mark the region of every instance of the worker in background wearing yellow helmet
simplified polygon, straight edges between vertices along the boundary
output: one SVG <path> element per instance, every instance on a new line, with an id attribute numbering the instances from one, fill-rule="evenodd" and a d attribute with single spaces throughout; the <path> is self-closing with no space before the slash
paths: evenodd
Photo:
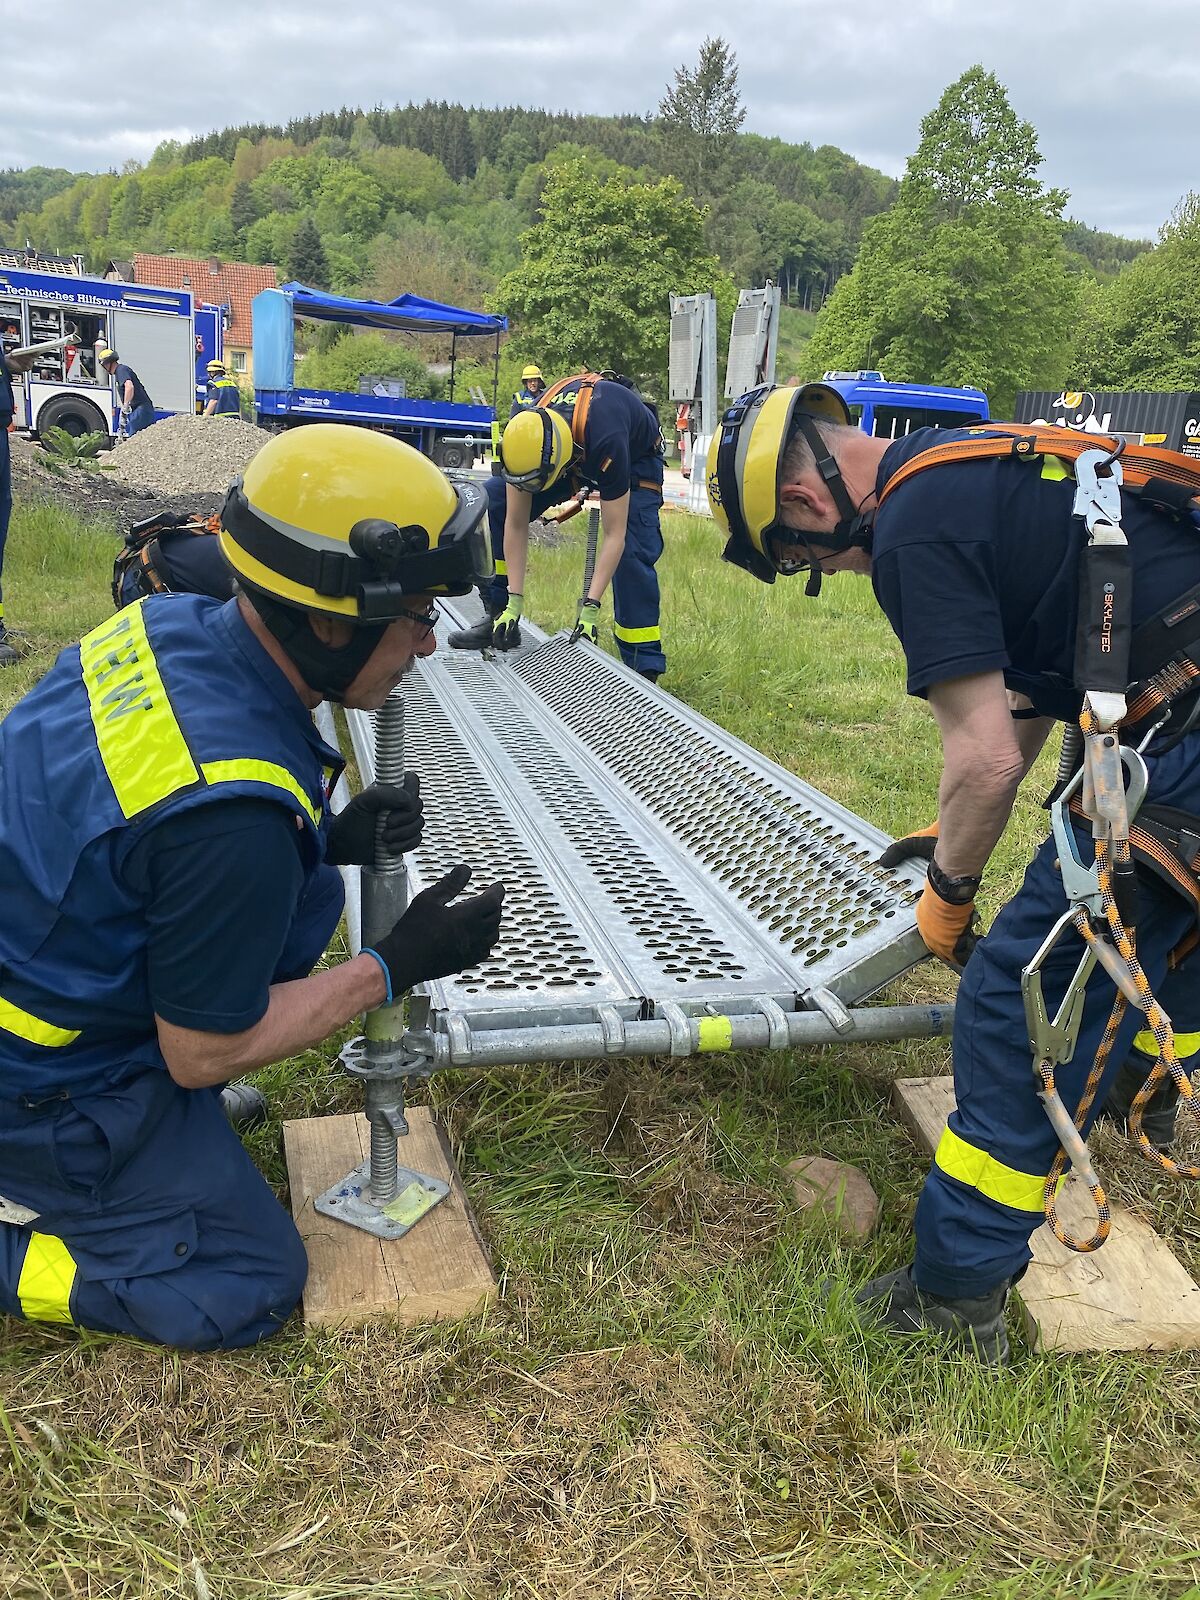
<path id="1" fill-rule="evenodd" d="M 663 548 L 661 525 L 664 444 L 656 412 L 626 380 L 584 373 L 555 385 L 536 406 L 522 411 L 507 423 L 500 446 L 501 477 L 488 479 L 489 522 L 497 573 L 483 599 L 488 615 L 480 625 L 449 635 L 452 648 L 509 650 L 519 646 L 530 519 L 594 489 L 599 495 L 603 539 L 588 588 L 579 603 L 574 639 L 597 643 L 601 603 L 611 581 L 613 592 L 614 632 L 622 660 L 641 675 L 654 682 L 666 668 L 660 623 L 660 596 L 656 565 Z"/>
<path id="2" fill-rule="evenodd" d="M 227 494 L 219 539 L 240 588 L 227 603 L 192 595 L 154 595 L 124 609 L 73 645 L 0 725 L 0 1283 L 0 1312 L 200 1350 L 249 1345 L 279 1330 L 300 1297 L 308 1266 L 302 1242 L 221 1111 L 222 1084 L 315 1045 L 353 1018 L 417 984 L 477 964 L 498 938 L 503 886 L 451 905 L 470 874 L 460 866 L 418 897 L 376 947 L 314 974 L 343 907 L 338 865 L 371 860 L 379 818 L 387 848 L 402 853 L 420 842 L 422 814 L 418 785 L 372 786 L 333 819 L 326 798 L 343 762 L 317 735 L 310 712 L 325 697 L 365 710 L 379 707 L 417 658 L 433 651 L 437 595 L 463 594 L 487 572 L 482 489 L 449 483 L 427 458 L 380 433 L 333 425 L 288 432 L 266 443 Z"/>
<path id="3" fill-rule="evenodd" d="M 539 397 L 545 390 L 545 382 L 541 369 L 534 364 L 528 364 L 523 369 L 521 375 L 521 389 L 514 393 L 510 411 L 510 420 L 523 410 L 536 405 Z"/>
<path id="4" fill-rule="evenodd" d="M 207 382 L 206 401 L 203 416 L 226 415 L 240 415 L 240 391 L 236 379 L 230 377 L 223 361 L 214 359 L 208 362 L 206 368 Z"/>

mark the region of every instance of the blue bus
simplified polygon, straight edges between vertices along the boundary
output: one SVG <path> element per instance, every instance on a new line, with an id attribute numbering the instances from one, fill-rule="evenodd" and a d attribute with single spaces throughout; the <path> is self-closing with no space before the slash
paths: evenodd
<path id="1" fill-rule="evenodd" d="M 863 431 L 873 436 L 895 439 L 923 427 L 954 428 L 974 426 L 989 420 L 988 400 L 981 390 L 970 387 L 947 387 L 928 384 L 887 382 L 879 371 L 864 370 L 856 372 L 825 372 L 823 381 L 838 391 L 846 402 L 853 418 Z"/>

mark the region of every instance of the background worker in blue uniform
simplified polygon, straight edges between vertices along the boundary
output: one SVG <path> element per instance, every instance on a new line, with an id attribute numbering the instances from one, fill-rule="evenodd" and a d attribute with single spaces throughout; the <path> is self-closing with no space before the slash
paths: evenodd
<path id="1" fill-rule="evenodd" d="M 1029 1262 L 1028 1238 L 1043 1220 L 1043 1188 L 1059 1144 L 1036 1093 L 1019 976 L 1067 905 L 1052 838 L 1037 853 L 1019 890 L 972 952 L 974 896 L 1022 781 L 1055 721 L 1075 722 L 1082 697 L 1072 684 L 1082 528 L 1072 517 L 1075 486 L 1065 465 L 1053 455 L 951 463 L 920 471 L 874 507 L 902 465 L 965 434 L 928 429 L 889 443 L 853 429 L 839 396 L 821 385 L 752 392 L 727 412 L 708 485 L 713 512 L 730 537 L 725 556 L 766 581 L 804 570 L 815 594 L 823 572 L 865 573 L 905 652 L 908 692 L 928 700 L 942 739 L 938 827 L 900 842 L 882 858 L 887 865 L 911 855 L 929 860 L 928 880 L 916 917 L 930 951 L 965 968 L 956 1005 L 953 1052 L 957 1104 L 916 1210 L 914 1262 L 866 1286 L 858 1300 L 888 1325 L 905 1333 L 933 1327 L 961 1340 L 990 1362 L 1008 1358 L 1003 1316 L 1007 1290 Z M 1134 628 L 1158 614 L 1200 580 L 1200 533 L 1188 520 L 1166 515 L 1123 493 L 1123 522 L 1132 560 Z M 1181 1057 L 1200 1045 L 1200 987 L 1190 966 L 1168 972 L 1168 955 L 1195 920 L 1194 908 L 1152 876 L 1139 877 L 1138 954 L 1154 991 L 1174 1021 Z M 1150 800 L 1200 814 L 1200 733 L 1187 733 L 1171 750 L 1160 737 L 1148 750 Z M 1074 1115 L 1111 1009 L 1113 984 L 1098 967 L 1087 986 L 1083 1020 L 1072 1062 L 1055 1072 L 1064 1105 Z M 1052 1016 L 1080 959 L 1083 943 L 1076 936 L 1060 942 L 1042 972 Z M 1088 1124 L 1105 1104 L 1144 1018 L 1130 1006 Z M 1173 1126 L 1173 1084 L 1156 1098 L 1161 1139 Z M 1128 1081 L 1108 1109 L 1123 1117 L 1130 1100 Z M 1090 832 L 1080 829 L 1081 853 L 1091 860 Z"/>
<path id="2" fill-rule="evenodd" d="M 240 392 L 236 380 L 228 376 L 225 364 L 219 360 L 212 360 L 207 365 L 206 370 L 208 382 L 203 416 L 240 415 Z"/>
<path id="3" fill-rule="evenodd" d="M 532 363 L 524 367 L 521 374 L 521 389 L 514 393 L 510 411 L 510 419 L 526 409 L 536 405 L 539 397 L 544 392 L 545 382 L 541 369 Z"/>
<path id="4" fill-rule="evenodd" d="M 98 359 L 104 370 L 116 383 L 117 401 L 125 434 L 130 437 L 154 423 L 155 417 L 153 402 L 137 374 L 131 367 L 120 361 L 118 354 L 110 348 L 104 347 L 98 351 Z"/>
<path id="5" fill-rule="evenodd" d="M 489 615 L 478 627 L 449 635 L 452 648 L 516 648 L 524 597 L 530 519 L 594 488 L 599 494 L 603 538 L 587 593 L 580 599 L 575 636 L 596 642 L 602 598 L 612 582 L 615 634 L 622 659 L 642 675 L 655 681 L 666 668 L 660 624 L 660 594 L 656 565 L 663 548 L 660 517 L 663 495 L 663 441 L 656 416 L 637 392 L 619 381 L 582 375 L 552 394 L 552 402 L 525 410 L 507 424 L 501 443 L 502 482 L 494 477 L 488 484 L 490 528 L 497 571 L 484 602 Z"/>
<path id="6" fill-rule="evenodd" d="M 308 1268 L 300 1238 L 223 1117 L 218 1090 L 227 1080 L 315 1045 L 352 1018 L 419 982 L 475 965 L 498 938 L 503 886 L 453 904 L 470 874 L 460 866 L 414 900 L 389 934 L 355 958 L 313 973 L 343 909 L 338 865 L 372 859 L 377 820 L 392 851 L 414 848 L 423 824 L 418 786 L 372 786 L 333 820 L 325 798 L 343 763 L 317 736 L 310 713 L 323 697 L 366 710 L 380 706 L 411 665 L 434 648 L 435 595 L 466 592 L 487 562 L 481 491 L 451 485 L 426 458 L 382 434 L 331 425 L 269 440 L 226 497 L 221 542 L 241 586 L 234 600 L 157 594 L 120 612 L 74 645 L 0 725 L 0 1295 L 0 1312 L 199 1349 L 248 1345 L 277 1331 L 298 1301 Z"/>

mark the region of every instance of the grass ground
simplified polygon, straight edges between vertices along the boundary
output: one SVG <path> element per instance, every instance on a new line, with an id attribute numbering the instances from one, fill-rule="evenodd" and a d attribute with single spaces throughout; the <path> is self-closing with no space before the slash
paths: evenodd
<path id="1" fill-rule="evenodd" d="M 851 1289 L 879 1269 L 903 1262 L 923 1164 L 888 1108 L 894 1075 L 947 1069 L 947 1045 L 934 1043 L 441 1075 L 429 1089 L 451 1128 L 468 1190 L 501 1277 L 502 1299 L 487 1315 L 458 1324 L 307 1335 L 297 1323 L 258 1351 L 197 1357 L 9 1321 L 0 1331 L 0 1596 L 264 1600 L 384 1600 L 779 1596 L 1127 1600 L 1200 1595 L 1196 1486 L 1200 1448 L 1200 1362 L 1191 1357 L 1032 1356 L 998 1375 L 860 1329 L 846 1307 Z M 902 695 L 899 655 L 861 580 L 837 579 L 812 603 L 795 583 L 766 588 L 720 565 L 712 525 L 671 517 L 662 569 L 672 691 L 863 815 L 897 833 L 933 815 L 937 765 L 932 723 Z M 105 615 L 113 540 L 38 509 L 17 515 L 6 576 L 10 616 L 37 635 L 37 653 L 0 679 L 1 707 L 36 680 L 60 645 Z M 781 1163 L 808 1152 L 860 1164 L 884 1199 L 884 1226 L 869 1246 L 850 1247 L 789 1207 Z M 284 1193 L 277 1127 L 283 1118 L 357 1109 L 360 1093 L 337 1071 L 335 1042 L 262 1074 L 275 1114 L 252 1148 L 269 1179 Z M 1115 1191 L 1152 1217 L 1195 1272 L 1200 1268 L 1194 1203 L 1107 1142 L 1099 1152 Z M 534 557 L 530 609 L 549 627 L 570 620 L 581 567 L 578 538 Z M 1042 820 L 1033 800 L 1023 800 L 990 878 L 991 907 L 1014 889 Z M 929 966 L 904 981 L 905 996 L 949 995 L 953 981 Z"/>

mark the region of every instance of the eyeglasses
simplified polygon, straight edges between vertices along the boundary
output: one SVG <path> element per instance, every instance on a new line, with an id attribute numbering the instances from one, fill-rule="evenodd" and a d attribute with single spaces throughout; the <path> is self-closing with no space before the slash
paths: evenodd
<path id="1" fill-rule="evenodd" d="M 434 628 L 441 614 L 440 608 L 436 602 L 431 602 L 429 609 L 424 612 L 419 612 L 403 607 L 395 607 L 395 618 L 408 620 L 418 626 L 422 627 L 423 631 L 419 636 L 418 642 L 422 642 Z"/>

